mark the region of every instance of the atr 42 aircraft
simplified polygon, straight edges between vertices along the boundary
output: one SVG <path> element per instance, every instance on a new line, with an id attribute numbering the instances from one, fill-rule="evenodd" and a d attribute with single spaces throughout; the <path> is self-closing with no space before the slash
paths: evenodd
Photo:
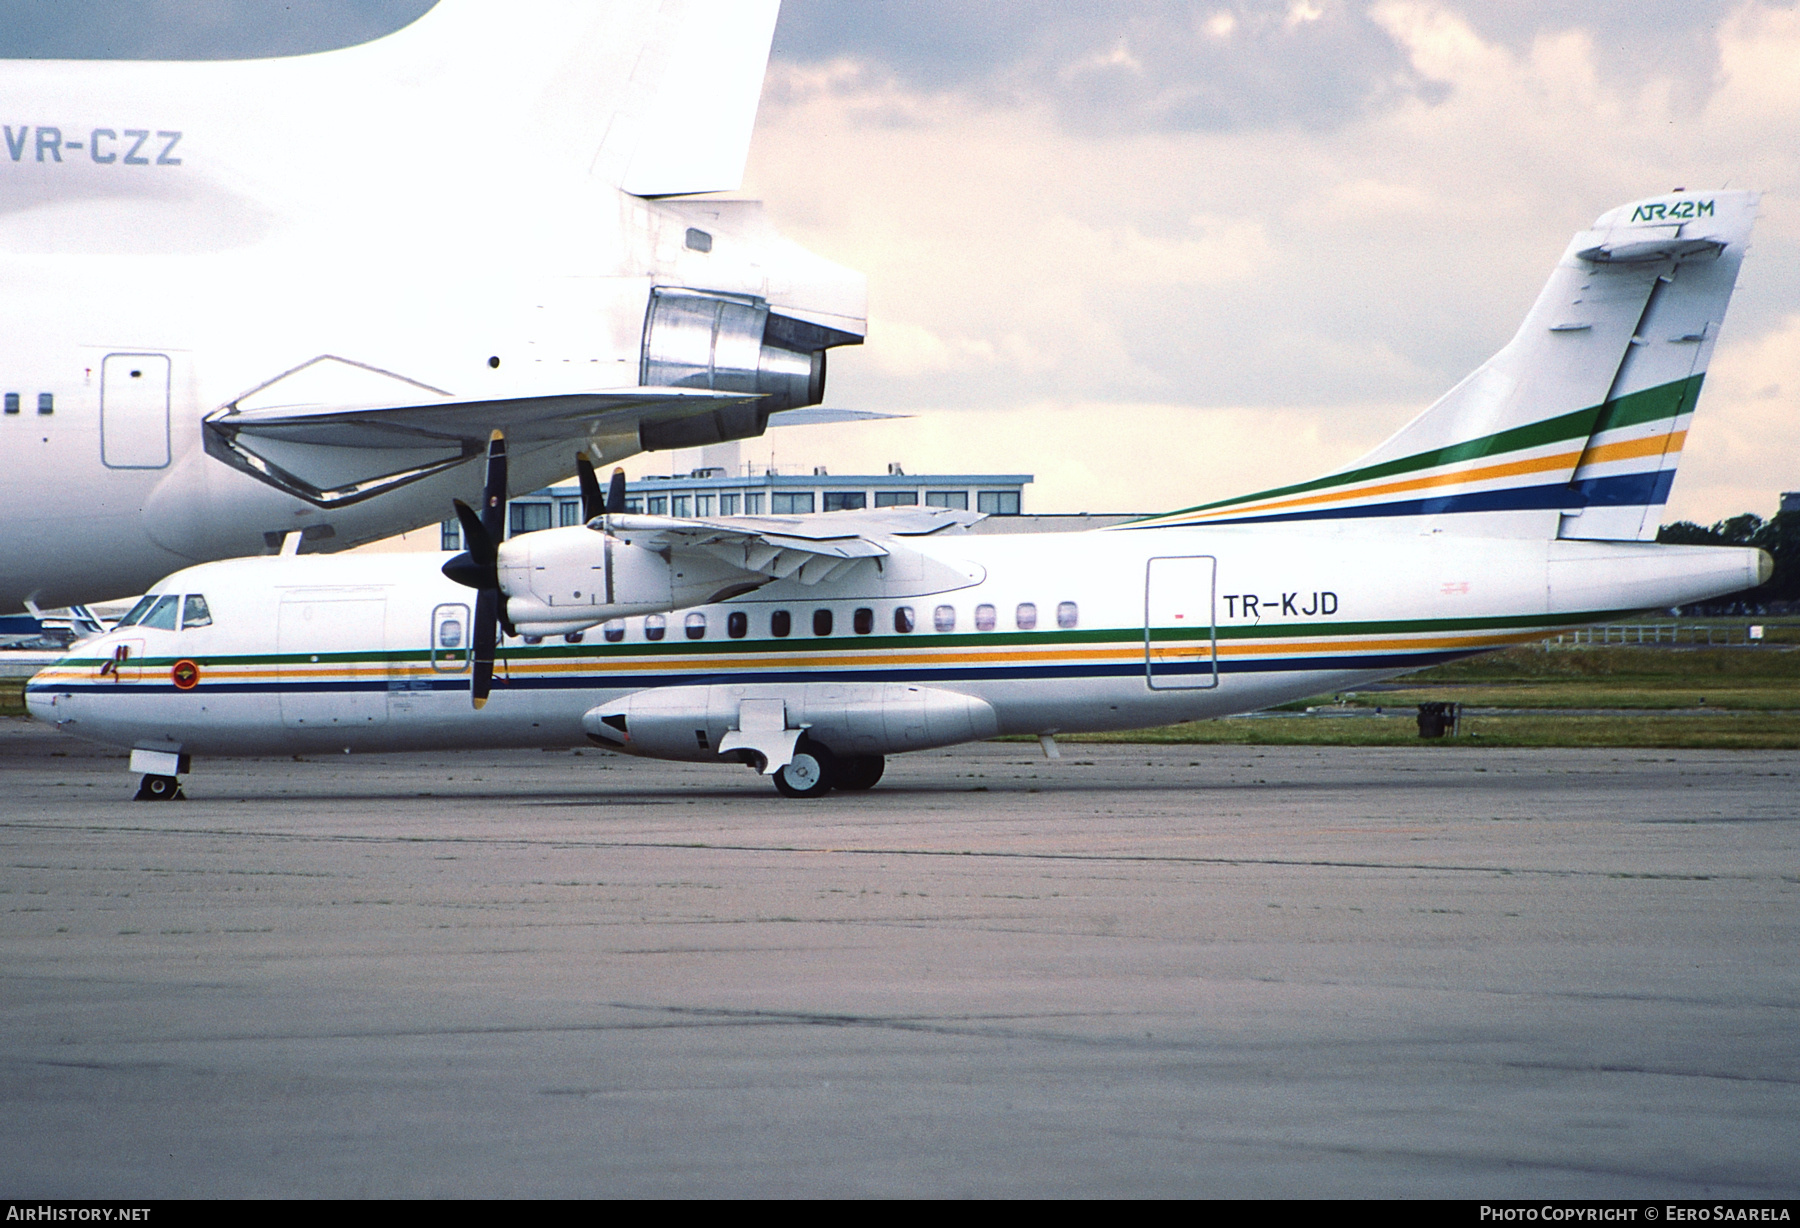
<path id="1" fill-rule="evenodd" d="M 443 0 L 411 26 L 363 46 L 288 58 L 206 63 L 17 61 L 0 64 L 0 510 L 0 613 L 123 596 L 188 563 L 273 550 L 296 532 L 305 552 L 336 550 L 441 519 L 453 494 L 475 490 L 489 431 L 506 430 L 525 486 L 566 478 L 577 448 L 608 461 L 645 449 L 694 446 L 761 434 L 771 413 L 820 402 L 827 350 L 864 337 L 865 279 L 778 236 L 755 200 L 673 199 L 739 186 L 776 16 L 777 0 Z"/>
<path id="2" fill-rule="evenodd" d="M 1216 717 L 1360 684 L 1577 625 L 1743 589 L 1767 580 L 1773 563 L 1761 550 L 1656 545 L 1652 542 L 1752 224 L 1754 195 L 1725 192 L 1670 194 L 1614 209 L 1573 240 L 1517 335 L 1497 355 L 1366 458 L 1318 479 L 1089 533 L 967 536 L 968 514 L 932 509 L 693 520 L 624 514 L 621 474 L 607 499 L 584 468 L 587 524 L 500 541 L 505 445 L 491 441 L 484 513 L 459 508 L 470 550 L 460 556 L 256 558 L 194 566 L 166 578 L 111 632 L 87 641 L 27 685 L 30 712 L 82 737 L 130 748 L 142 798 L 173 797 L 191 756 L 584 744 L 658 758 L 751 764 L 792 797 L 874 785 L 888 754 L 1010 734 L 1052 735 Z"/>

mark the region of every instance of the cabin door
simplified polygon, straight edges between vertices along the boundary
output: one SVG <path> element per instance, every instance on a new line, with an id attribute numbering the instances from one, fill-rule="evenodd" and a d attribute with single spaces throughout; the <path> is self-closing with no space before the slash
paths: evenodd
<path id="1" fill-rule="evenodd" d="M 113 468 L 164 468 L 170 463 L 170 408 L 171 374 L 169 357 L 159 354 L 129 353 L 105 355 L 101 368 L 101 442 L 103 465 Z"/>
<path id="2" fill-rule="evenodd" d="M 386 722 L 388 715 L 388 670 L 385 639 L 386 598 L 328 592 L 308 593 L 302 591 L 285 594 L 280 606 L 277 631 L 281 710 L 284 725 L 292 728 L 325 729 L 369 726 Z"/>
<path id="3" fill-rule="evenodd" d="M 1157 557 L 1148 560 L 1145 590 L 1145 667 L 1148 687 L 1158 690 L 1217 688 L 1218 684 L 1216 621 L 1215 616 L 1216 558 L 1209 556 Z"/>

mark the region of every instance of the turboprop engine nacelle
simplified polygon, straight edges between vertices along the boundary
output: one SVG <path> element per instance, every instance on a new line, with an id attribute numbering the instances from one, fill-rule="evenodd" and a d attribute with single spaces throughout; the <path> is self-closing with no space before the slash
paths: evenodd
<path id="1" fill-rule="evenodd" d="M 498 549 L 497 568 L 501 591 L 506 595 L 506 615 L 521 635 L 569 634 L 615 618 L 664 612 L 728 599 L 766 584 L 770 577 L 747 572 L 693 551 L 676 560 L 668 549 L 582 525 L 525 534 L 502 543 Z"/>

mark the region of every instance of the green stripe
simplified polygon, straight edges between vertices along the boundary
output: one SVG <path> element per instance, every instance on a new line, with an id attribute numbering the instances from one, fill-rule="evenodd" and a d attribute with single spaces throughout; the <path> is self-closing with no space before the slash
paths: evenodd
<path id="1" fill-rule="evenodd" d="M 1046 647 L 1143 643 L 1143 627 L 1072 631 L 948 634 L 928 633 L 914 636 L 822 637 L 728 641 L 709 640 L 667 644 L 637 642 L 614 645 L 512 646 L 500 650 L 500 658 L 511 660 L 586 658 L 594 660 L 749 653 L 770 654 L 799 651 L 892 650 L 908 648 L 963 649 L 1026 645 Z M 1573 626 L 1630 616 L 1636 610 L 1603 610 L 1569 614 L 1385 621 L 1281 623 L 1216 628 L 1220 640 L 1399 635 L 1433 632 L 1478 632 Z M 141 669 L 166 669 L 179 660 L 194 660 L 203 670 L 231 666 L 299 664 L 338 665 L 427 661 L 428 652 L 396 651 L 380 653 L 145 657 L 132 663 Z M 1188 629 L 1158 628 L 1152 630 L 1152 640 L 1182 640 L 1196 638 Z M 100 657 L 62 662 L 71 667 L 98 666 L 112 658 Z"/>
<path id="2" fill-rule="evenodd" d="M 1705 374 L 1700 374 L 1636 393 L 1612 402 L 1509 429 L 1458 444 L 1314 480 L 1160 514 L 1146 521 L 1233 507 L 1252 502 L 1333 488 L 1592 436 L 1597 430 L 1637 424 L 1677 415 L 1692 407 Z"/>

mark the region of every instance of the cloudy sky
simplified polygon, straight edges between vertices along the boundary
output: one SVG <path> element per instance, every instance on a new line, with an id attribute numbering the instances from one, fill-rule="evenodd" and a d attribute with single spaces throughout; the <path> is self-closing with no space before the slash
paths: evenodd
<path id="1" fill-rule="evenodd" d="M 1449 387 L 1509 338 L 1571 233 L 1614 204 L 1671 188 L 1752 187 L 1769 193 L 1671 503 L 1670 519 L 1773 511 L 1778 490 L 1800 488 L 1800 7 L 1774 0 L 1514 0 L 1218 0 L 1100 4 L 1078 0 L 786 0 L 745 183 L 791 236 L 871 277 L 870 343 L 833 356 L 829 404 L 910 415 L 905 421 L 777 430 L 745 451 L 785 465 L 1034 472 L 1026 510 L 1154 510 L 1303 478 L 1355 458 Z M 225 55 L 300 50 L 372 36 L 429 7 L 420 0 L 0 3 L 0 54 Z"/>

